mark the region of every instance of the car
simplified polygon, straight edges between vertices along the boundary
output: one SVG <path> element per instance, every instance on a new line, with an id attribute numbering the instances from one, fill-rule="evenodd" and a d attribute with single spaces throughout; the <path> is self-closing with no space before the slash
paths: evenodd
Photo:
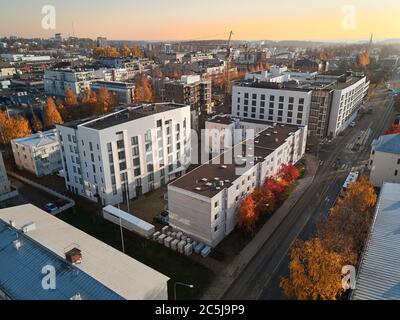
<path id="1" fill-rule="evenodd" d="M 53 213 L 57 211 L 58 209 L 57 205 L 54 203 L 47 203 L 45 206 L 45 211 L 47 211 L 49 213 Z"/>
<path id="2" fill-rule="evenodd" d="M 356 122 L 351 122 L 350 126 L 353 127 L 357 126 L 356 125 Z"/>

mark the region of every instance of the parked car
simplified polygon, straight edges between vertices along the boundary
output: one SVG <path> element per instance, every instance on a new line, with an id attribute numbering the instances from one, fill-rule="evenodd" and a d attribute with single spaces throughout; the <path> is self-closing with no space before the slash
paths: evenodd
<path id="1" fill-rule="evenodd" d="M 356 125 L 356 122 L 351 122 L 350 126 L 353 127 L 357 126 Z"/>
<path id="2" fill-rule="evenodd" d="M 47 211 L 49 213 L 53 213 L 57 211 L 58 209 L 57 205 L 54 203 L 47 203 L 45 206 L 45 211 Z"/>

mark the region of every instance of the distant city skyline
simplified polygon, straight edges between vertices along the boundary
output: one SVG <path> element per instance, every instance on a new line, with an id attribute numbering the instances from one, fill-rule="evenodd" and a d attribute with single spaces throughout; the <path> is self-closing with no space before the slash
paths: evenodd
<path id="1" fill-rule="evenodd" d="M 164 41 L 225 39 L 229 30 L 234 30 L 234 40 L 304 40 L 319 41 L 368 40 L 373 31 L 375 40 L 400 38 L 400 21 L 397 17 L 400 7 L 400 2 L 396 0 L 382 0 L 377 3 L 375 0 L 337 0 L 329 2 L 314 0 L 301 1 L 295 0 L 283 0 L 273 3 L 263 0 L 249 0 L 245 2 L 237 0 L 223 0 L 215 1 L 209 0 L 193 3 L 183 0 L 152 0 L 144 3 L 136 0 L 120 0 L 112 2 L 107 0 L 83 1 L 71 0 L 67 2 L 59 0 L 47 1 L 38 1 L 21 7 L 21 1 L 0 0 L 0 36 L 18 36 L 28 38 L 50 38 L 56 33 L 62 33 L 64 37 L 72 36 L 92 38 L 103 36 L 111 40 L 131 40 Z M 44 5 L 52 5 L 56 10 L 56 29 L 44 30 L 41 26 L 43 15 L 41 11 Z M 355 15 L 354 25 L 346 26 L 352 14 L 350 6 L 353 6 Z"/>

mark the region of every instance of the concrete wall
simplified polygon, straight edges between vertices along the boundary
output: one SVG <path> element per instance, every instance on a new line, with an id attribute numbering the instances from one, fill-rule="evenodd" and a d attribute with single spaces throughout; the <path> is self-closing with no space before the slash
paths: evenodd
<path id="1" fill-rule="evenodd" d="M 371 155 L 370 163 L 369 164 L 371 169 L 370 178 L 372 182 L 375 187 L 381 187 L 384 182 L 400 183 L 400 154 L 395 154 L 380 152 L 376 151 L 374 155 Z M 397 176 L 395 174 L 397 170 Z"/>

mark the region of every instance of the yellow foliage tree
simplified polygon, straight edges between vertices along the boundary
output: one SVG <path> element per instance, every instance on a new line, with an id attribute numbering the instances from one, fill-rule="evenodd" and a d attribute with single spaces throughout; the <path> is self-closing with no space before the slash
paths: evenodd
<path id="1" fill-rule="evenodd" d="M 53 99 L 49 96 L 47 99 L 47 104 L 45 108 L 44 109 L 44 124 L 46 128 L 51 128 L 55 126 L 57 124 L 62 124 L 63 120 L 55 104 Z"/>
<path id="2" fill-rule="evenodd" d="M 377 195 L 370 181 L 366 176 L 362 176 L 355 182 L 350 185 L 346 193 L 344 200 L 346 204 L 351 206 L 355 211 L 360 212 L 365 212 L 375 206 L 377 199 Z"/>
<path id="3" fill-rule="evenodd" d="M 289 267 L 290 274 L 288 278 L 282 278 L 280 284 L 285 295 L 289 298 L 300 300 L 335 300 L 340 298 L 344 291 L 342 287 L 342 277 L 341 272 L 343 265 L 343 260 L 340 255 L 325 248 L 322 243 L 317 237 L 306 242 L 298 241 L 294 244 L 290 254 L 291 260 Z"/>
<path id="4" fill-rule="evenodd" d="M 131 49 L 132 54 L 137 58 L 142 58 L 143 56 L 142 50 L 138 47 L 135 47 Z"/>

